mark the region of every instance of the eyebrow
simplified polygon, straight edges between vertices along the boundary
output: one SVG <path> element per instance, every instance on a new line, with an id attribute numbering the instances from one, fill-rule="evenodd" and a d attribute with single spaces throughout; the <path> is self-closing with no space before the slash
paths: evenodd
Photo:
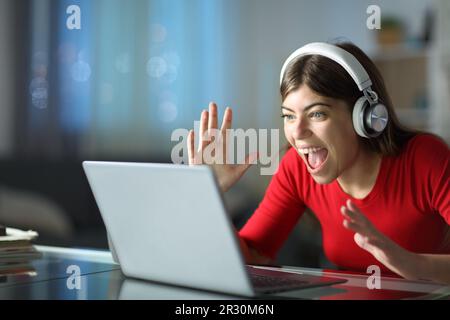
<path id="1" fill-rule="evenodd" d="M 330 108 L 332 106 L 326 103 L 320 102 L 315 102 L 303 108 L 303 112 L 305 112 L 309 109 L 313 107 L 318 105 L 325 106 Z M 295 111 L 291 109 L 284 106 L 281 106 L 281 109 L 285 109 L 294 113 L 295 113 Z"/>

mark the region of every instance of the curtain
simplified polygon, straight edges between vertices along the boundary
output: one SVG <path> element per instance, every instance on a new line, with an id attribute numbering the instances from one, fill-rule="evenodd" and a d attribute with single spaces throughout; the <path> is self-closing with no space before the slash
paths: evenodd
<path id="1" fill-rule="evenodd" d="M 175 128 L 191 128 L 200 111 L 213 99 L 220 102 L 224 99 L 227 88 L 227 64 L 224 59 L 230 62 L 230 55 L 225 46 L 233 46 L 238 24 L 234 23 L 224 30 L 224 17 L 234 6 L 225 1 L 186 0 L 29 0 L 24 5 L 31 17 L 23 34 L 29 34 L 26 62 L 26 78 L 19 94 L 26 97 L 17 121 L 21 137 L 17 147 L 22 155 L 54 158 L 111 156 L 115 157 L 142 156 L 170 159 L 171 133 Z M 80 29 L 68 29 L 67 22 L 73 15 L 67 11 L 70 5 L 77 5 L 80 10 Z"/>

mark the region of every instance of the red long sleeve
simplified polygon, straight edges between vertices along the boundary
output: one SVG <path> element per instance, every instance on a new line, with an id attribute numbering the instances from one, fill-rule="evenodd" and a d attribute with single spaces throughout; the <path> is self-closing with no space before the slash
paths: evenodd
<path id="1" fill-rule="evenodd" d="M 383 157 L 381 167 L 374 187 L 364 199 L 355 199 L 344 192 L 336 180 L 329 184 L 323 185 L 318 184 L 313 180 L 295 149 L 290 149 L 280 163 L 279 169 L 273 177 L 264 197 L 258 208 L 239 233 L 246 242 L 261 253 L 273 258 L 289 235 L 306 207 L 310 208 L 316 215 L 322 226 L 324 251 L 331 262 L 345 269 L 365 271 L 369 265 L 379 265 L 383 270 L 388 271 L 375 258 L 354 243 L 353 233 L 342 226 L 343 217 L 338 209 L 350 198 L 380 231 L 406 249 L 418 253 L 450 253 L 450 248 L 442 248 L 443 240 L 450 223 L 450 150 L 444 142 L 432 135 L 420 134 L 410 140 L 398 157 Z"/>

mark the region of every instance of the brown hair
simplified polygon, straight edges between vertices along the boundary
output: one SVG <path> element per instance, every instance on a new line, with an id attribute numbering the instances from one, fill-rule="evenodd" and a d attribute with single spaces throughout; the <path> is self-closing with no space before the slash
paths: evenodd
<path id="1" fill-rule="evenodd" d="M 289 64 L 285 72 L 280 89 L 281 96 L 283 101 L 289 93 L 296 90 L 304 84 L 321 96 L 344 100 L 351 108 L 351 112 L 357 99 L 363 95 L 352 78 L 344 68 L 336 62 L 326 57 L 319 55 L 308 55 L 296 59 Z M 416 135 L 419 131 L 407 128 L 400 123 L 397 117 L 380 72 L 372 61 L 362 50 L 352 43 L 344 42 L 335 45 L 351 53 L 361 64 L 368 74 L 372 82 L 372 88 L 378 95 L 380 103 L 384 104 L 387 108 L 389 119 L 387 126 L 383 133 L 377 137 L 373 138 L 360 138 L 372 150 L 384 156 L 394 156 L 399 154 L 401 150 L 412 137 Z"/>

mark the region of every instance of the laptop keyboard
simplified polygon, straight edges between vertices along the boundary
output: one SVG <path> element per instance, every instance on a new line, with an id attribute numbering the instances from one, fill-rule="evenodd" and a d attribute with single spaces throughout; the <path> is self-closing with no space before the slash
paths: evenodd
<path id="1" fill-rule="evenodd" d="M 271 276 L 255 274 L 251 274 L 251 279 L 254 286 L 260 291 L 267 293 L 273 293 L 291 290 L 304 287 L 304 285 L 308 283 L 307 281 L 303 281 L 299 279 L 291 278 L 287 278 L 275 276 Z"/>
<path id="2" fill-rule="evenodd" d="M 261 268 L 253 267 L 247 264 L 247 270 L 254 288 L 257 292 L 270 294 L 275 293 L 294 290 L 310 288 L 344 283 L 348 280 L 344 279 L 320 276 L 307 275 L 300 273 L 295 273 Z"/>

